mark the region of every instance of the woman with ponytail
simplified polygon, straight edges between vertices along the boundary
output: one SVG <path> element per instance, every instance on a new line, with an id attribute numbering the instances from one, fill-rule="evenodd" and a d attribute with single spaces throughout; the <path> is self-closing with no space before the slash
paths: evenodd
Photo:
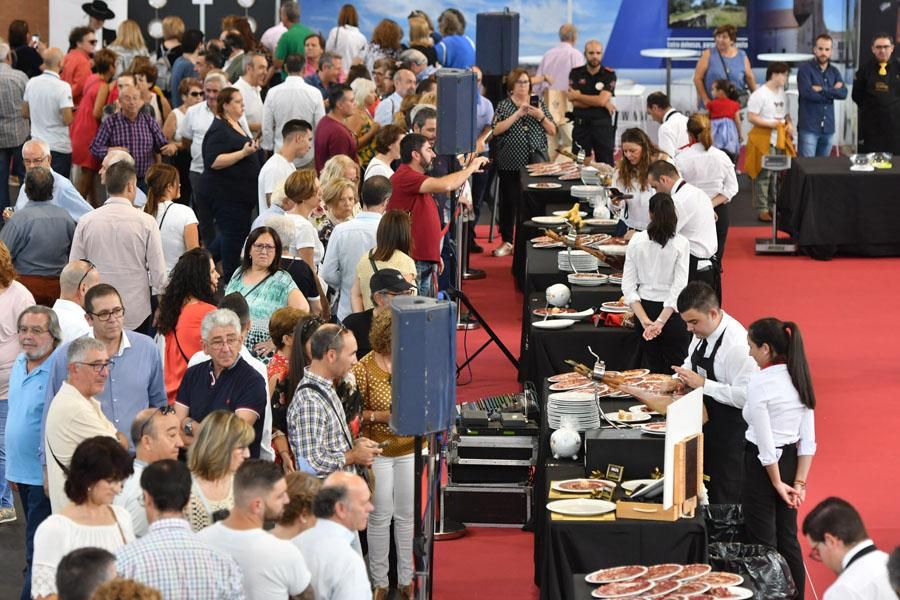
<path id="1" fill-rule="evenodd" d="M 797 509 L 805 499 L 807 478 L 816 449 L 814 421 L 815 397 L 799 328 L 795 323 L 766 318 L 753 322 L 748 329 L 749 353 L 761 369 L 750 377 L 743 414 L 747 423 L 743 509 L 746 532 L 750 542 L 768 545 L 777 549 L 787 562 L 798 590 L 797 598 L 804 598 L 805 573 L 802 554 L 797 536 Z"/>
<path id="2" fill-rule="evenodd" d="M 721 263 L 724 252 L 729 222 L 728 205 L 738 191 L 738 185 L 733 163 L 725 153 L 713 145 L 710 122 L 707 116 L 700 114 L 690 116 L 687 124 L 690 146 L 677 155 L 674 162 L 684 180 L 704 191 L 710 198 L 716 214 L 716 230 L 718 245 L 716 255 Z"/>

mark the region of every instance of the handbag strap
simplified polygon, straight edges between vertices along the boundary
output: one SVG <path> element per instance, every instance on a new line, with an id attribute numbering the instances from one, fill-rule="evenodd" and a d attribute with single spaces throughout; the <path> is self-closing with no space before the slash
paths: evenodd
<path id="1" fill-rule="evenodd" d="M 269 273 L 266 277 L 256 284 L 247 292 L 241 294 L 246 298 L 250 296 L 260 286 L 271 277 L 272 277 L 273 273 Z"/>
<path id="2" fill-rule="evenodd" d="M 62 471 L 67 478 L 69 474 L 69 469 L 59 460 L 53 451 L 48 438 L 47 443 L 47 447 L 50 451 L 51 455 L 58 466 Z"/>
<path id="3" fill-rule="evenodd" d="M 183 350 L 178 339 L 177 334 L 177 325 L 172 329 L 173 337 L 180 354 L 186 363 L 190 363 L 189 359 L 186 354 Z"/>
<path id="4" fill-rule="evenodd" d="M 125 537 L 124 532 L 114 510 L 111 505 L 106 505 L 111 514 L 115 522 L 120 536 L 123 544 L 127 544 L 127 541 Z"/>
<path id="5" fill-rule="evenodd" d="M 727 65 L 721 52 L 716 48 L 714 49 L 718 56 L 722 65 L 726 75 L 726 79 L 730 79 L 730 70 Z"/>
<path id="6" fill-rule="evenodd" d="M 174 201 L 170 201 L 171 203 L 166 208 L 160 220 L 158 227 L 161 232 L 162 230 L 163 224 L 169 210 L 172 206 L 174 203 Z"/>
<path id="7" fill-rule="evenodd" d="M 372 267 L 373 271 L 373 275 L 378 272 L 380 271 L 374 259 L 374 251 L 370 250 L 368 254 L 368 259 Z"/>

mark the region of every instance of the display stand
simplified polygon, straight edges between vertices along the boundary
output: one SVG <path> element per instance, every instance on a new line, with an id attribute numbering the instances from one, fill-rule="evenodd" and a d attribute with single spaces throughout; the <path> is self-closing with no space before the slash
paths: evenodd
<path id="1" fill-rule="evenodd" d="M 777 204 L 784 172 L 791 168 L 791 157 L 783 155 L 764 155 L 762 159 L 762 169 L 776 172 L 776 188 L 774 196 L 772 216 L 772 238 L 756 238 L 755 243 L 756 254 L 796 254 L 798 247 L 797 242 L 791 238 L 779 238 L 777 225 L 778 219 Z M 758 184 L 754 180 L 753 189 L 754 196 L 758 195 Z"/>

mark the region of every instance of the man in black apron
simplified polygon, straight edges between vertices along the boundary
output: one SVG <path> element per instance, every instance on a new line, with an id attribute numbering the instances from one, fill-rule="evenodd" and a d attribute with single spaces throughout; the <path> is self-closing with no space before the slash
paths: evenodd
<path id="1" fill-rule="evenodd" d="M 740 504 L 742 495 L 744 442 L 747 425 L 742 416 L 742 409 L 746 399 L 746 388 L 750 375 L 758 368 L 749 354 L 746 329 L 721 309 L 714 290 L 706 283 L 694 281 L 688 284 L 678 297 L 678 310 L 689 331 L 694 334 L 685 364 L 672 367 L 688 388 L 704 390 L 703 400 L 708 419 L 703 428 L 704 438 L 704 470 L 709 479 L 707 486 L 710 504 Z"/>

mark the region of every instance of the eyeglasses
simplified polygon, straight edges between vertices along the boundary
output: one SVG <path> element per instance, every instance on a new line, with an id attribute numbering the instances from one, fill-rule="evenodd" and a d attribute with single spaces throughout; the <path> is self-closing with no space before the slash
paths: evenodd
<path id="1" fill-rule="evenodd" d="M 530 80 L 519 80 L 515 82 L 517 86 L 518 85 L 526 85 L 530 84 Z"/>
<path id="2" fill-rule="evenodd" d="M 90 314 L 95 317 L 99 320 L 104 322 L 108 321 L 112 318 L 119 318 L 123 317 L 125 313 L 125 309 L 122 307 L 118 307 L 108 311 L 103 311 L 99 313 L 95 313 L 91 312 Z"/>
<path id="3" fill-rule="evenodd" d="M 331 337 L 327 346 L 328 349 L 332 349 L 332 346 L 344 332 L 349 330 L 341 324 L 338 329 Z"/>
<path id="4" fill-rule="evenodd" d="M 204 93 L 199 91 L 193 91 L 188 93 L 188 95 L 192 97 L 203 97 L 204 95 Z"/>
<path id="5" fill-rule="evenodd" d="M 82 284 L 86 278 L 89 273 L 97 267 L 89 260 L 85 258 L 81 258 L 80 261 L 85 263 L 89 265 L 89 268 L 85 271 L 83 275 L 80 279 L 76 288 L 76 289 L 80 290 Z"/>
<path id="6" fill-rule="evenodd" d="M 811 549 L 808 555 L 810 559 L 817 562 L 821 562 L 822 558 L 819 551 L 819 547 L 824 544 L 824 540 L 823 542 L 813 542 Z"/>
<path id="7" fill-rule="evenodd" d="M 877 45 L 873 47 L 877 50 L 885 50 L 890 49 L 894 46 L 890 45 Z"/>
<path id="8" fill-rule="evenodd" d="M 25 167 L 34 166 L 40 166 L 46 163 L 44 161 L 48 161 L 50 157 L 49 156 L 45 157 L 34 159 L 23 158 L 23 162 Z"/>
<path id="9" fill-rule="evenodd" d="M 401 292 L 386 291 L 382 292 L 391 297 L 402 296 L 411 296 L 413 293 L 413 289 L 411 288 Z"/>
<path id="10" fill-rule="evenodd" d="M 98 363 L 93 363 L 81 362 L 77 361 L 72 364 L 76 364 L 86 366 L 91 368 L 95 374 L 99 374 L 105 369 L 109 370 L 114 367 L 115 361 L 110 359 L 109 361 Z"/>
<path id="11" fill-rule="evenodd" d="M 97 44 L 97 40 L 95 39 L 91 40 L 85 40 L 88 44 L 92 45 L 96 45 Z"/>
<path id="12" fill-rule="evenodd" d="M 30 333 L 36 336 L 42 335 L 48 332 L 49 329 L 38 327 L 18 326 L 18 333 L 23 335 Z"/>
<path id="13" fill-rule="evenodd" d="M 253 243 L 252 248 L 262 253 L 267 253 L 274 252 L 276 248 L 276 245 Z"/>
<path id="14" fill-rule="evenodd" d="M 218 338 L 214 340 L 207 342 L 210 347 L 217 350 L 223 348 L 227 346 L 231 347 L 240 343 L 240 337 L 236 336 L 229 336 L 224 339 Z"/>
<path id="15" fill-rule="evenodd" d="M 150 423 L 156 415 L 155 411 L 154 413 L 147 418 L 145 420 L 141 425 L 138 438 L 139 440 L 143 437 L 145 429 Z M 163 416 L 176 413 L 174 406 L 166 405 L 158 408 L 159 413 Z"/>

